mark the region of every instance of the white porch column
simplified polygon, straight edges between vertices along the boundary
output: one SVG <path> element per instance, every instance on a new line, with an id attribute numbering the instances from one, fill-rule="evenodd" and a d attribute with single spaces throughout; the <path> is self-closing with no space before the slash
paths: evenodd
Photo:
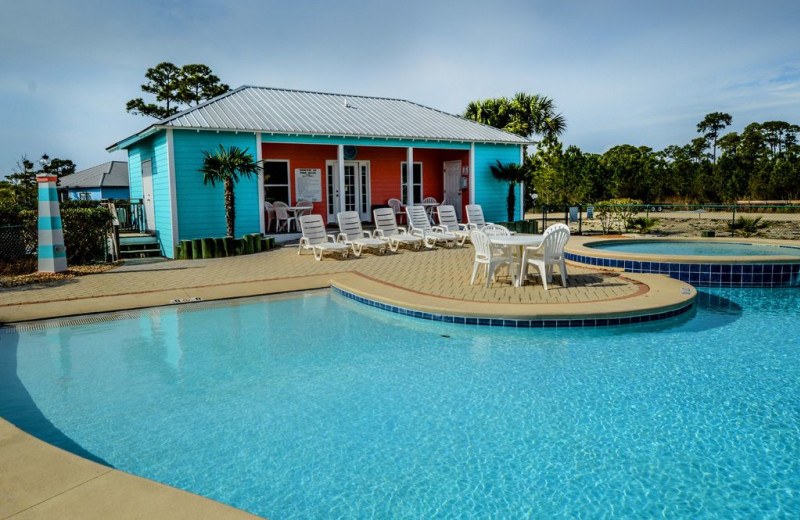
<path id="1" fill-rule="evenodd" d="M 344 145 L 337 145 L 337 163 L 339 184 L 338 191 L 338 207 L 340 212 L 346 211 L 345 206 L 345 180 L 344 157 L 344 151 L 343 153 Z"/>
<path id="2" fill-rule="evenodd" d="M 407 151 L 407 193 L 407 205 L 411 205 L 415 203 L 413 196 L 413 148 L 408 146 Z"/>
<path id="3" fill-rule="evenodd" d="M 524 207 L 525 199 L 524 201 L 525 193 L 525 182 L 521 182 L 519 188 L 519 196 L 518 194 L 519 202 L 519 206 L 520 216 L 519 220 L 524 220 Z M 525 152 L 525 146 L 521 144 L 520 149 L 520 166 L 524 166 Z"/>
<path id="4" fill-rule="evenodd" d="M 255 133 L 256 149 L 256 160 L 259 164 L 257 179 L 258 185 L 259 217 L 260 232 L 262 235 L 266 233 L 265 211 L 264 204 L 265 199 L 264 176 L 264 170 L 262 160 L 263 159 L 262 152 L 261 133 Z"/>
<path id="5" fill-rule="evenodd" d="M 469 204 L 475 204 L 476 197 L 475 188 L 475 144 L 473 141 L 470 146 L 469 159 L 469 184 L 468 188 L 469 194 Z"/>

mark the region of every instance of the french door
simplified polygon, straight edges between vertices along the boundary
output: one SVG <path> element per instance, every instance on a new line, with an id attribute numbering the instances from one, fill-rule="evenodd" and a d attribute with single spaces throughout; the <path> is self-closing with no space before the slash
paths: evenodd
<path id="1" fill-rule="evenodd" d="M 337 212 L 342 211 L 341 207 L 344 203 L 344 211 L 357 211 L 363 221 L 371 220 L 370 210 L 371 206 L 370 195 L 370 169 L 369 161 L 344 161 L 344 186 L 340 186 L 337 161 L 326 161 L 327 185 L 327 202 L 328 222 L 335 222 Z"/>

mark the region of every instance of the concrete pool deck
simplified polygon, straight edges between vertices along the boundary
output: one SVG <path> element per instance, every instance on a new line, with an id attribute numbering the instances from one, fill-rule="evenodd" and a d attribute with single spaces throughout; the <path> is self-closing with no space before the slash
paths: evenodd
<path id="1" fill-rule="evenodd" d="M 310 254 L 298 257 L 296 248 L 290 246 L 258 254 L 224 259 L 143 263 L 132 263 L 104 272 L 46 284 L 0 289 L 0 324 L 166 305 L 175 300 L 200 298 L 205 301 L 330 287 L 335 286 L 375 301 L 445 314 L 511 318 L 583 318 L 617 316 L 673 310 L 690 305 L 697 292 L 690 285 L 659 275 L 632 274 L 570 266 L 568 287 L 562 287 L 557 274 L 548 292 L 538 283 L 514 289 L 503 276 L 485 289 L 482 283 L 469 286 L 473 252 L 471 248 L 437 249 L 378 256 L 367 253 L 360 258 L 314 260 Z M 46 518 L 74 519 L 127 518 L 169 519 L 194 518 L 244 519 L 256 517 L 228 506 L 98 464 L 39 441 L 0 418 L 0 520 Z"/>

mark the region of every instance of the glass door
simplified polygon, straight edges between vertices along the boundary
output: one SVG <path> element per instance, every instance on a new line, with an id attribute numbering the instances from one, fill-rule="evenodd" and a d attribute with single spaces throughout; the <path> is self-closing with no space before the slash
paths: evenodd
<path id="1" fill-rule="evenodd" d="M 339 186 L 338 161 L 326 161 L 326 173 L 328 190 L 327 199 L 328 222 L 335 222 L 337 213 L 341 210 L 341 202 L 343 202 L 345 211 L 358 211 L 362 220 L 371 220 L 370 216 L 369 161 L 344 161 L 344 184 L 343 188 Z"/>

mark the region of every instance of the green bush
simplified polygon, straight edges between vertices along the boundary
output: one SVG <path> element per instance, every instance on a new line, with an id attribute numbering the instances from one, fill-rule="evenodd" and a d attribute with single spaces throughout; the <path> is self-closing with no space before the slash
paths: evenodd
<path id="1" fill-rule="evenodd" d="M 98 206 L 95 202 L 94 207 L 72 207 L 68 204 L 61 209 L 62 228 L 67 255 L 67 262 L 71 265 L 82 265 L 105 260 L 106 244 L 106 238 L 112 223 L 112 215 L 106 208 Z M 36 211 L 26 210 L 19 213 L 21 221 L 25 226 L 25 242 L 35 248 L 38 241 L 38 227 Z"/>
<path id="2" fill-rule="evenodd" d="M 735 222 L 727 224 L 729 231 L 738 235 L 746 237 L 758 234 L 758 232 L 769 227 L 770 223 L 768 222 L 761 222 L 762 217 L 748 218 L 749 217 L 740 216 Z"/>
<path id="3" fill-rule="evenodd" d="M 659 220 L 646 217 L 637 217 L 635 218 L 629 218 L 627 221 L 627 229 L 631 229 L 635 231 L 640 234 L 646 234 L 657 224 Z"/>

